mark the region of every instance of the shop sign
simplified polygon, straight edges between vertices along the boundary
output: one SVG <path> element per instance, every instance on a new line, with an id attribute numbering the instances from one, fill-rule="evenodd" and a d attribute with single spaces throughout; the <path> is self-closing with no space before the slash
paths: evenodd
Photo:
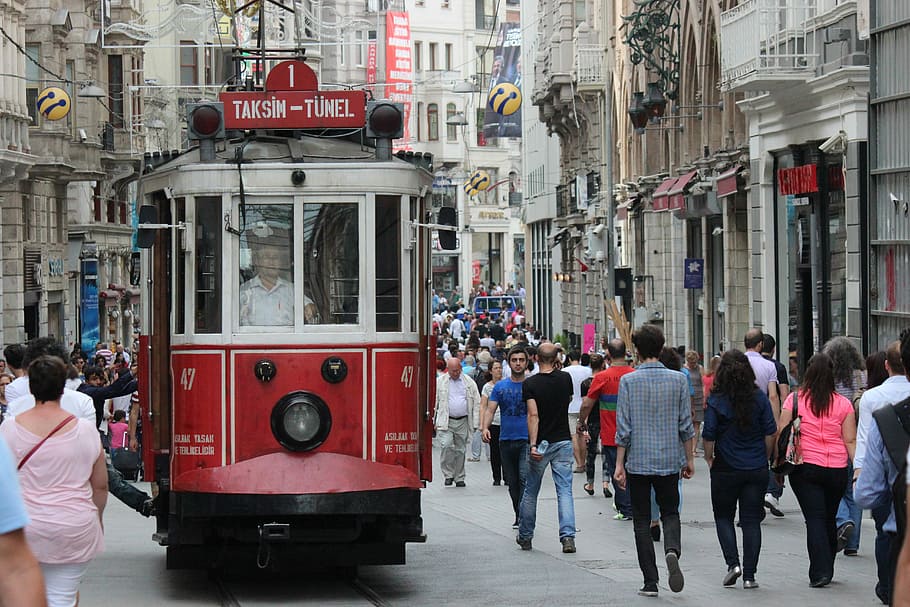
<path id="1" fill-rule="evenodd" d="M 61 258 L 48 258 L 48 277 L 56 277 L 63 276 L 65 272 L 64 264 L 64 260 Z"/>
<path id="2" fill-rule="evenodd" d="M 809 193 L 818 192 L 817 166 L 813 164 L 799 167 L 780 169 L 778 171 L 778 194 L 783 195 Z"/>
<path id="3" fill-rule="evenodd" d="M 684 271 L 684 288 L 689 289 L 703 289 L 704 275 L 704 259 L 700 258 L 685 258 Z"/>
<path id="4" fill-rule="evenodd" d="M 482 220 L 484 219 L 489 220 L 505 220 L 506 218 L 504 211 L 478 211 L 478 218 Z"/>

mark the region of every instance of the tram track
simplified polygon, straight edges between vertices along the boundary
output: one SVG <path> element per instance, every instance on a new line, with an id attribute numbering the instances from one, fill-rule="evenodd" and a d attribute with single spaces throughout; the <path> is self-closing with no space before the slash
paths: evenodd
<path id="1" fill-rule="evenodd" d="M 349 581 L 349 586 L 368 601 L 372 605 L 375 607 L 391 607 L 391 603 L 386 601 L 373 589 L 358 577 L 356 577 Z"/>
<path id="2" fill-rule="evenodd" d="M 375 607 L 391 607 L 391 603 L 385 600 L 379 593 L 358 577 L 346 581 L 344 585 Z M 221 607 L 243 607 L 237 597 L 220 575 L 211 575 L 210 580 L 213 585 Z"/>

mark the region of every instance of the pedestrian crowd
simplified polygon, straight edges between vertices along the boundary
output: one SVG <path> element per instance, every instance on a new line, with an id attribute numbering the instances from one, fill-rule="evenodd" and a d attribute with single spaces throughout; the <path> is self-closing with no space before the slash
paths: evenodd
<path id="1" fill-rule="evenodd" d="M 661 329 L 648 323 L 633 332 L 630 345 L 619 339 L 604 340 L 602 352 L 582 354 L 541 337 L 527 324 L 506 329 L 509 318 L 473 318 L 465 312 L 457 331 L 439 335 L 439 360 L 434 418 L 445 486 L 466 487 L 465 461 L 480 461 L 487 445 L 494 486 L 507 484 L 519 548 L 531 551 L 536 523 L 537 499 L 547 466 L 551 471 L 557 499 L 559 538 L 564 553 L 577 552 L 572 473 L 585 473 L 584 493 L 612 498 L 616 521 L 630 521 L 643 582 L 638 594 L 657 597 L 660 577 L 654 545 L 662 540 L 669 589 L 679 593 L 684 585 L 680 515 L 683 482 L 695 473 L 694 458 L 702 454 L 709 468 L 711 505 L 724 568 L 719 584 L 757 590 L 762 524 L 767 515 L 785 517 L 780 504 L 786 488 L 792 491 L 805 523 L 809 587 L 822 588 L 833 582 L 836 555 L 855 556 L 859 551 L 863 510 L 870 510 L 875 524 L 874 553 L 878 572 L 874 593 L 883 604 L 910 605 L 910 546 L 902 542 L 907 528 L 910 443 L 910 328 L 881 352 L 863 358 L 850 338 L 833 337 L 800 369 L 793 351 L 786 366 L 775 359 L 777 341 L 757 328 L 746 332 L 742 346 L 704 360 L 696 351 L 667 347 Z M 740 554 L 737 527 L 743 540 Z"/>
<path id="2" fill-rule="evenodd" d="M 124 479 L 124 474 L 135 478 L 141 465 L 138 453 L 141 434 L 138 406 L 138 366 L 120 344 L 114 343 L 111 350 L 101 342 L 89 358 L 77 345 L 71 353 L 52 337 L 42 337 L 25 344 L 7 345 L 0 371 L 0 605 L 70 607 L 78 603 L 78 587 L 89 565 L 104 546 L 103 515 L 109 492 L 143 516 L 155 515 L 156 500 Z"/>

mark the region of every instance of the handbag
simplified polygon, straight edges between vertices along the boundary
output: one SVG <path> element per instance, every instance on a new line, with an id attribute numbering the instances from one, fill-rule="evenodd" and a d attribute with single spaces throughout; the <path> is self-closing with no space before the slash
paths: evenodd
<path id="1" fill-rule="evenodd" d="M 787 475 L 794 471 L 802 462 L 800 443 L 800 418 L 798 412 L 798 390 L 794 390 L 793 397 L 792 419 L 781 431 L 777 439 L 774 459 L 771 466 L 772 473 Z"/>

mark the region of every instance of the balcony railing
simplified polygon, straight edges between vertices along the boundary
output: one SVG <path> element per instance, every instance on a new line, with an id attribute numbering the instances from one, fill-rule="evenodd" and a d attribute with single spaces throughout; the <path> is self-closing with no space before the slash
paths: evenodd
<path id="1" fill-rule="evenodd" d="M 721 14 L 721 49 L 722 87 L 723 91 L 746 90 L 772 90 L 804 79 L 814 71 L 817 63 L 815 32 L 809 29 L 809 21 L 816 16 L 816 0 L 797 0 L 784 6 L 777 0 L 746 0 L 737 6 Z"/>
<path id="2" fill-rule="evenodd" d="M 577 45 L 575 49 L 575 65 L 574 67 L 576 83 L 579 89 L 592 88 L 602 88 L 605 84 L 606 79 L 605 68 L 605 52 L 603 48 L 597 45 Z"/>

